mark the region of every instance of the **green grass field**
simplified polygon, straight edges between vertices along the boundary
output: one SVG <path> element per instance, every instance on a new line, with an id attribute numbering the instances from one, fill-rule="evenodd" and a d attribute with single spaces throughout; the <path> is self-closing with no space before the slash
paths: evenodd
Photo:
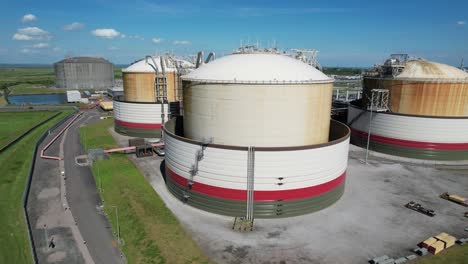
<path id="1" fill-rule="evenodd" d="M 97 185 L 103 188 L 101 195 L 106 205 L 105 209 L 115 233 L 117 229 L 114 209 L 111 205 L 118 207 L 121 236 L 123 240 L 123 250 L 129 263 L 205 263 L 210 262 L 177 220 L 143 176 L 129 159 L 123 154 L 112 154 L 109 159 L 95 162 L 92 169 Z M 112 124 L 113 120 L 107 119 L 95 124 L 80 128 L 80 138 L 87 149 L 100 148 L 110 148 L 118 146 L 107 130 Z"/>
<path id="2" fill-rule="evenodd" d="M 114 65 L 114 78 L 117 79 L 122 79 L 122 68 L 116 68 Z"/>
<path id="3" fill-rule="evenodd" d="M 0 68 L 0 87 L 6 84 L 14 84 L 25 83 L 36 84 L 51 85 L 55 82 L 55 77 L 53 68 L 42 67 L 40 68 Z"/>
<path id="4" fill-rule="evenodd" d="M 359 68 L 343 67 L 323 67 L 323 72 L 328 75 L 332 74 L 335 75 L 360 75 L 363 69 Z"/>
<path id="5" fill-rule="evenodd" d="M 30 128 L 43 121 L 55 114 L 57 112 L 51 111 L 40 111 L 36 112 L 0 112 L 0 148 L 2 147 L 19 136 Z"/>
<path id="6" fill-rule="evenodd" d="M 63 111 L 62 113 L 45 124 L 37 128 L 18 142 L 0 154 L 0 166 L 1 170 L 0 177 L 0 263 L 32 263 L 32 258 L 29 245 L 29 240 L 26 223 L 24 217 L 22 205 L 22 196 L 25 189 L 25 185 L 31 163 L 31 159 L 35 144 L 39 138 L 47 129 L 51 127 L 62 118 L 71 112 Z M 1 121 L 9 120 L 11 122 L 18 122 L 16 114 L 8 117 L 2 116 Z"/>
<path id="7" fill-rule="evenodd" d="M 5 106 L 8 104 L 8 103 L 3 95 L 0 95 L 0 107 Z"/>
<path id="8" fill-rule="evenodd" d="M 447 250 L 442 252 L 435 256 L 429 255 L 411 263 L 418 264 L 464 264 L 468 263 L 468 245 L 463 245 L 465 246 L 456 246 Z"/>
<path id="9" fill-rule="evenodd" d="M 54 69 L 51 67 L 39 67 L 37 68 L 0 68 L 0 89 L 8 88 L 10 95 L 33 94 L 44 94 L 65 93 L 67 89 L 62 89 L 48 88 L 54 85 L 55 79 Z M 121 68 L 116 67 L 114 70 L 114 75 L 115 79 L 121 79 L 122 75 Z M 4 99 L 0 98 L 0 106 L 4 105 L 2 102 L 6 103 Z"/>
<path id="10" fill-rule="evenodd" d="M 59 94 L 66 93 L 66 89 L 49 88 L 47 85 L 39 84 L 22 83 L 16 85 L 10 86 L 7 88 L 11 91 L 9 95 L 28 94 Z"/>

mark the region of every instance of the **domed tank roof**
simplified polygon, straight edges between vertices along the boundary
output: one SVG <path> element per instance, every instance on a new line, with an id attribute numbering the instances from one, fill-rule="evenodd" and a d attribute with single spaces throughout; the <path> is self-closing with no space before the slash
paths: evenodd
<path id="1" fill-rule="evenodd" d="M 246 54 L 234 54 L 219 58 L 209 63 L 203 65 L 186 75 L 182 76 L 183 80 L 204 82 L 207 83 L 297 83 L 329 83 L 334 81 L 317 69 L 303 62 L 285 55 L 268 53 L 248 53 Z"/>
<path id="2" fill-rule="evenodd" d="M 147 64 L 146 59 L 141 59 L 131 64 L 131 65 L 124 69 L 122 69 L 122 72 L 145 73 L 154 73 L 154 69 L 148 64 L 153 64 L 153 60 L 148 60 Z M 177 70 L 176 65 L 175 65 L 173 60 L 171 59 L 166 59 L 164 63 L 165 65 L 165 71 L 168 72 L 176 72 Z M 193 64 L 187 61 L 180 59 L 175 58 L 177 59 L 173 59 L 178 63 L 180 63 L 183 68 L 193 68 L 194 66 Z M 159 56 L 152 56 L 156 64 L 159 71 L 161 71 L 161 57 Z"/>
<path id="3" fill-rule="evenodd" d="M 71 57 L 62 60 L 58 62 L 56 62 L 57 64 L 60 63 L 102 63 L 111 64 L 110 62 L 103 58 L 99 57 Z"/>
<path id="4" fill-rule="evenodd" d="M 404 69 L 401 74 L 395 77 L 395 79 L 423 79 L 432 80 L 436 79 L 445 80 L 453 80 L 468 81 L 468 73 L 465 72 L 455 67 L 444 64 L 419 59 L 407 62 Z"/>

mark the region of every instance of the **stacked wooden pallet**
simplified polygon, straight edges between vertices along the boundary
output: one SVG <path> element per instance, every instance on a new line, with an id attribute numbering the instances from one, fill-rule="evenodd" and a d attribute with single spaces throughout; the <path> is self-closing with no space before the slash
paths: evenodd
<path id="1" fill-rule="evenodd" d="M 448 248 L 454 245 L 456 240 L 456 238 L 446 233 L 440 233 L 439 235 L 432 237 L 429 238 L 419 244 L 420 248 L 425 248 L 431 253 L 435 255 Z"/>

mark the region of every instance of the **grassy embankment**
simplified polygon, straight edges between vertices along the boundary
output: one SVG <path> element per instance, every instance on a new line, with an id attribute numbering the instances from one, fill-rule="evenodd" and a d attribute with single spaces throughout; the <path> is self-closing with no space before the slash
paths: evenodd
<path id="1" fill-rule="evenodd" d="M 36 94 L 62 94 L 66 93 L 66 89 L 50 88 L 49 87 L 45 85 L 39 84 L 22 83 L 16 85 L 10 86 L 7 88 L 11 91 L 9 95 L 17 95 Z"/>
<path id="2" fill-rule="evenodd" d="M 210 262 L 189 235 L 182 227 L 178 221 L 143 176 L 129 159 L 123 154 L 111 154 L 110 159 L 95 162 L 92 169 L 97 183 L 101 182 L 103 190 L 101 197 L 105 202 L 105 210 L 115 233 L 116 229 L 115 209 L 111 206 L 118 206 L 119 220 L 122 238 L 124 242 L 122 248 L 129 263 L 205 263 Z M 80 128 L 81 143 L 88 149 L 99 148 L 112 148 L 118 146 L 107 130 L 112 124 L 112 120 L 107 119 L 95 124 Z"/>
<path id="3" fill-rule="evenodd" d="M 3 93 L 0 93 L 0 107 L 6 106 L 8 103 L 3 95 Z"/>
<path id="4" fill-rule="evenodd" d="M 24 218 L 22 204 L 22 196 L 29 171 L 33 151 L 36 143 L 40 136 L 62 118 L 71 112 L 64 110 L 61 114 L 34 130 L 32 132 L 0 154 L 0 166 L 1 170 L 0 177 L 0 263 L 32 263 L 32 259 L 29 244 L 29 240 L 26 223 Z M 27 119 L 28 125 L 19 125 L 22 119 L 18 118 L 18 112 L 8 116 L 2 113 L 0 121 L 7 124 L 17 123 L 18 127 L 17 133 L 20 134 L 22 129 L 27 130 L 31 125 L 31 120 Z M 11 134 L 9 126 L 0 125 L 0 135 Z M 43 121 L 43 117 L 37 121 Z"/>
<path id="5" fill-rule="evenodd" d="M 468 245 L 464 245 L 462 246 L 458 246 L 454 247 L 442 252 L 437 255 L 433 256 L 432 255 L 424 257 L 416 261 L 414 261 L 414 264 L 464 264 L 468 263 Z"/>
<path id="6" fill-rule="evenodd" d="M 40 68 L 0 68 L 0 88 L 3 89 L 8 88 L 10 94 L 29 94 L 52 93 L 63 93 L 63 90 L 47 88 L 54 84 L 55 78 L 53 68 Z"/>
<path id="7" fill-rule="evenodd" d="M 347 76 L 354 75 L 360 75 L 363 69 L 361 68 L 343 67 L 323 67 L 323 72 L 328 75 L 349 75 Z"/>
<path id="8" fill-rule="evenodd" d="M 8 94 L 11 95 L 36 94 L 61 94 L 66 92 L 66 89 L 48 88 L 55 84 L 55 78 L 54 69 L 51 67 L 39 67 L 37 68 L 0 68 L 0 89 L 3 90 L 8 88 Z M 115 79 L 121 79 L 122 75 L 121 68 L 114 68 L 114 75 Z M 2 92 L 0 96 L 0 106 L 3 106 L 7 104 Z"/>
<path id="9" fill-rule="evenodd" d="M 38 111 L 36 112 L 0 112 L 0 148 L 7 144 L 13 140 L 32 127 L 55 114 L 57 112 L 49 111 Z"/>
<path id="10" fill-rule="evenodd" d="M 120 68 L 114 67 L 114 79 L 122 79 L 122 68 Z"/>

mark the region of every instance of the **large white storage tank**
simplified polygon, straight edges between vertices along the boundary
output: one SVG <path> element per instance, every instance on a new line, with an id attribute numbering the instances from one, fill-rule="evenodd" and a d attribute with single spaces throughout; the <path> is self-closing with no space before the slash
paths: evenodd
<path id="1" fill-rule="evenodd" d="M 296 59 L 284 55 L 259 53 L 257 54 L 235 54 L 223 57 L 205 65 L 191 73 L 182 77 L 184 82 L 184 128 L 185 136 L 198 140 L 210 140 L 214 143 L 221 144 L 247 146 L 298 146 L 323 143 L 328 141 L 333 80 L 318 70 Z M 286 127 L 286 122 L 294 125 Z"/>
<path id="2" fill-rule="evenodd" d="M 129 136 L 149 138 L 159 138 L 161 135 L 161 129 L 163 125 L 163 121 L 167 121 L 170 113 L 177 113 L 179 108 L 179 103 L 182 93 L 180 76 L 190 71 L 194 66 L 189 62 L 171 55 L 165 55 L 161 56 L 150 56 L 135 62 L 128 67 L 122 70 L 123 86 L 123 96 L 113 96 L 114 104 L 115 130 L 121 134 Z"/>
<path id="3" fill-rule="evenodd" d="M 364 75 L 363 82 L 364 95 L 362 101 L 351 102 L 348 113 L 348 123 L 352 130 L 351 142 L 359 146 L 366 147 L 369 139 L 369 149 L 379 152 L 406 158 L 442 163 L 455 163 L 468 160 L 468 73 L 449 65 L 420 59 L 407 59 L 407 54 L 397 54 L 390 57 L 384 64 L 376 67 Z M 378 112 L 374 109 L 371 122 L 370 104 L 372 93 L 376 89 L 388 94 L 388 102 L 384 102 L 387 107 Z M 369 125 L 371 133 L 368 137 Z"/>
<path id="4" fill-rule="evenodd" d="M 330 120 L 331 102 L 333 80 L 311 66 L 282 54 L 259 52 L 250 52 L 230 55 L 201 66 L 189 74 L 182 77 L 184 90 L 184 120 L 172 120 L 164 125 L 166 150 L 165 169 L 166 182 L 170 192 L 188 204 L 207 211 L 234 216 L 244 216 L 249 203 L 248 192 L 253 191 L 253 216 L 261 218 L 286 217 L 313 212 L 331 205 L 340 198 L 344 190 L 349 141 L 349 129 L 341 123 Z M 246 183 L 253 178 L 253 184 Z"/>

